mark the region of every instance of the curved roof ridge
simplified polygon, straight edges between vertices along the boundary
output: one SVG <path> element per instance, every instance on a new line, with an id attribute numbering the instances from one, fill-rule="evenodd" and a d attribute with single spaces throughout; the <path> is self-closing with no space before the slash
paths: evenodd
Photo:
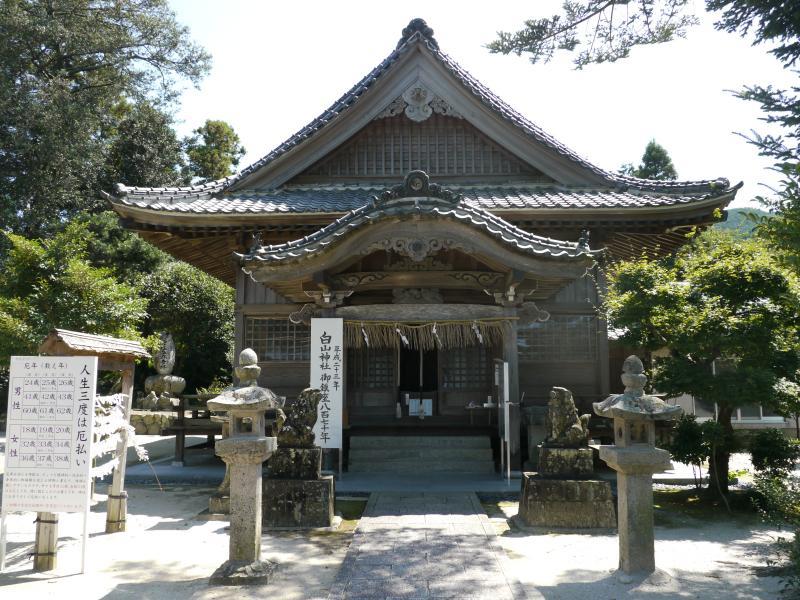
<path id="1" fill-rule="evenodd" d="M 372 202 L 351 211 L 307 236 L 278 244 L 254 246 L 245 253 L 235 253 L 241 263 L 299 259 L 323 248 L 349 232 L 380 220 L 401 216 L 410 216 L 424 214 L 451 217 L 462 222 L 467 221 L 492 236 L 515 246 L 518 250 L 539 255 L 547 255 L 555 257 L 581 258 L 592 257 L 603 250 L 592 250 L 578 243 L 552 239 L 528 232 L 482 208 L 470 205 L 462 198 L 454 201 L 428 196 L 403 196 L 398 198 L 373 197 Z"/>

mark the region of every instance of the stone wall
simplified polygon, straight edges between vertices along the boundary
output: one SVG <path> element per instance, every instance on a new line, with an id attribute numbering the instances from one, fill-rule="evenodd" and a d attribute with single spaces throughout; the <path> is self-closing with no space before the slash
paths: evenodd
<path id="1" fill-rule="evenodd" d="M 138 410 L 133 410 L 130 419 L 130 424 L 134 427 L 136 434 L 143 435 L 159 435 L 162 429 L 172 426 L 175 420 L 175 413 L 171 411 L 168 412 L 164 411 L 158 412 Z"/>

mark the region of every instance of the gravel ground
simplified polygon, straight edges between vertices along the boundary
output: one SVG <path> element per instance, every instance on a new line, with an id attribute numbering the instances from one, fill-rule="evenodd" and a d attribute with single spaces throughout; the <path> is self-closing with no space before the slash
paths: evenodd
<path id="1" fill-rule="evenodd" d="M 337 533 L 290 533 L 268 534 L 263 537 L 263 557 L 280 563 L 275 582 L 264 588 L 210 588 L 207 577 L 227 558 L 228 540 L 225 521 L 209 520 L 203 512 L 212 488 L 172 487 L 163 492 L 152 487 L 130 486 L 129 531 L 120 534 L 104 535 L 104 501 L 94 506 L 90 526 L 88 573 L 79 575 L 81 518 L 77 515 L 62 515 L 58 570 L 46 574 L 32 572 L 28 556 L 34 536 L 33 513 L 9 516 L 9 571 L 0 575 L 0 597 L 7 598 L 161 599 L 272 598 L 287 600 L 327 596 L 352 538 L 352 525 Z M 756 524 L 737 521 L 692 522 L 680 521 L 677 526 L 656 527 L 656 561 L 662 571 L 647 581 L 621 585 L 614 576 L 617 560 L 617 540 L 614 535 L 530 534 L 509 529 L 507 518 L 517 512 L 515 503 L 502 503 L 504 514 L 491 517 L 509 565 L 531 599 L 701 598 L 705 599 L 776 598 L 780 586 L 777 578 L 758 576 L 775 533 Z"/>

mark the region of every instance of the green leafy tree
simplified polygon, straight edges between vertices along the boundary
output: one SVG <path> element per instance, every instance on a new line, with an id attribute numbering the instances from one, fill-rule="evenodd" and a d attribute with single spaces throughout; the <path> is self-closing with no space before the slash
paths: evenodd
<path id="1" fill-rule="evenodd" d="M 164 264 L 173 260 L 169 255 L 147 242 L 137 235 L 121 226 L 117 214 L 111 211 L 105 211 L 100 213 L 79 215 L 74 221 L 85 226 L 86 234 L 86 257 L 93 266 L 106 268 L 113 272 L 117 279 L 138 287 L 142 279 Z"/>
<path id="2" fill-rule="evenodd" d="M 0 365 L 7 365 L 11 355 L 36 353 L 38 345 L 52 328 L 57 327 L 133 339 L 139 339 L 137 328 L 145 317 L 145 303 L 130 285 L 118 282 L 108 269 L 94 267 L 88 262 L 86 244 L 87 231 L 84 225 L 72 224 L 64 231 L 47 240 L 28 239 L 14 234 L 5 234 L 11 246 L 0 274 Z"/>
<path id="3" fill-rule="evenodd" d="M 558 51 L 577 52 L 574 60 L 575 68 L 625 58 L 636 45 L 667 42 L 684 35 L 696 21 L 694 4 L 685 0 L 666 0 L 659 4 L 648 0 L 572 0 L 564 3 L 562 11 L 550 17 L 526 21 L 524 27 L 516 33 L 500 32 L 496 40 L 488 46 L 491 52 L 526 54 L 533 63 L 549 61 Z M 764 135 L 754 132 L 743 135 L 760 154 L 773 160 L 774 168 L 783 176 L 780 185 L 771 195 L 758 198 L 771 213 L 771 218 L 760 218 L 756 231 L 782 253 L 782 258 L 800 273 L 800 85 L 783 90 L 770 85 L 752 85 L 735 94 L 740 98 L 760 104 L 766 122 L 778 125 L 781 133 Z M 783 0 L 706 0 L 705 8 L 715 16 L 715 28 L 729 33 L 752 36 L 753 45 L 761 45 L 787 68 L 794 68 L 800 56 L 800 22 L 797 3 Z"/>
<path id="4" fill-rule="evenodd" d="M 611 62 L 627 57 L 635 46 L 668 42 L 686 35 L 689 28 L 699 22 L 695 14 L 695 4 L 687 0 L 665 0 L 661 3 L 650 0 L 570 0 L 564 2 L 560 13 L 544 18 L 526 20 L 523 28 L 516 32 L 499 32 L 497 38 L 487 46 L 491 53 L 527 55 L 532 63 L 549 62 L 558 51 L 577 52 L 574 62 L 577 69 L 593 63 Z M 717 29 L 733 33 L 754 33 L 754 44 L 770 43 L 770 53 L 789 66 L 793 65 L 800 52 L 797 39 L 800 34 L 800 24 L 795 3 L 783 0 L 706 0 L 705 5 L 709 12 L 721 11 L 715 24 Z"/>
<path id="5" fill-rule="evenodd" d="M 675 257 L 657 261 L 642 259 L 618 264 L 609 274 L 609 288 L 605 303 L 608 318 L 613 327 L 625 330 L 622 341 L 649 351 L 666 348 L 670 354 L 654 364 L 653 387 L 670 395 L 689 394 L 717 404 L 720 432 L 712 438 L 711 487 L 727 492 L 728 459 L 733 446 L 732 414 L 737 407 L 755 402 L 774 407 L 778 399 L 773 389 L 782 378 L 793 376 L 798 366 L 800 289 L 796 277 L 778 264 L 763 246 L 755 241 L 739 240 L 723 232 L 709 231 L 695 239 Z"/>
<path id="6" fill-rule="evenodd" d="M 194 177 L 200 178 L 201 183 L 224 178 L 234 173 L 241 158 L 245 153 L 245 149 L 241 145 L 239 137 L 230 125 L 224 121 L 216 120 L 206 120 L 205 124 L 193 131 L 195 135 L 186 139 L 186 152 L 189 160 L 188 171 Z"/>
<path id="7" fill-rule="evenodd" d="M 146 101 L 141 101 L 134 105 L 123 103 L 119 111 L 123 116 L 116 126 L 109 150 L 103 187 L 112 190 L 114 184 L 121 183 L 131 186 L 166 186 L 188 184 L 188 178 L 181 172 L 185 167 L 182 151 L 182 146 L 173 129 L 171 116 Z"/>
<path id="8" fill-rule="evenodd" d="M 171 261 L 163 264 L 142 280 L 140 292 L 147 301 L 148 318 L 144 326 L 144 332 L 147 336 L 164 330 L 172 333 L 176 346 L 176 361 L 175 372 L 187 379 L 187 389 L 193 390 L 200 386 L 208 386 L 215 378 L 222 379 L 231 377 L 234 312 L 233 290 L 227 285 L 183 262 Z"/>
<path id="9" fill-rule="evenodd" d="M 622 174 L 643 179 L 656 180 L 673 180 L 677 179 L 677 173 L 670 156 L 665 148 L 652 139 L 647 145 L 642 157 L 640 165 L 636 168 L 631 164 L 624 165 L 620 170 Z"/>
<path id="10" fill-rule="evenodd" d="M 205 51 L 191 42 L 188 30 L 178 24 L 166 0 L 5 0 L 0 11 L 0 198 L 4 230 L 36 237 L 57 230 L 66 219 L 83 210 L 98 210 L 102 205 L 98 197 L 108 149 L 108 135 L 115 127 L 115 107 L 124 98 L 140 101 L 148 97 L 154 102 L 169 102 L 174 96 L 178 79 L 184 78 L 196 83 L 208 71 L 210 59 Z"/>

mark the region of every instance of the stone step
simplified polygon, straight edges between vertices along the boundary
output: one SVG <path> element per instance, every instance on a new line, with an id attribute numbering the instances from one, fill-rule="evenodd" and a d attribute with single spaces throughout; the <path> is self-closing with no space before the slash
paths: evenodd
<path id="1" fill-rule="evenodd" d="M 495 462 L 490 460 L 470 461 L 406 460 L 389 460 L 375 461 L 360 460 L 351 461 L 348 468 L 349 472 L 390 473 L 465 473 L 495 473 Z"/>
<path id="2" fill-rule="evenodd" d="M 350 449 L 371 448 L 391 449 L 396 448 L 411 448 L 415 449 L 428 448 L 491 448 L 489 436 L 351 436 L 350 441 Z"/>
<path id="3" fill-rule="evenodd" d="M 461 448 L 443 447 L 421 448 L 351 448 L 349 454 L 350 461 L 359 461 L 408 460 L 419 460 L 428 459 L 460 461 L 465 460 L 493 460 L 492 448 Z"/>

